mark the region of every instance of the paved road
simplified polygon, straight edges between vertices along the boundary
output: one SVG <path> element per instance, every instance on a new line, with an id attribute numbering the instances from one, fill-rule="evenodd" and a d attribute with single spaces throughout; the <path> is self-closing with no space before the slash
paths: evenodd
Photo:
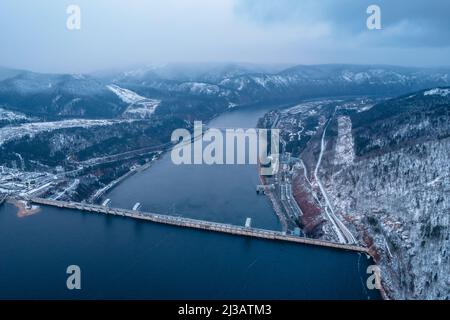
<path id="1" fill-rule="evenodd" d="M 356 243 L 356 240 L 352 234 L 348 229 L 336 215 L 330 202 L 325 189 L 322 184 L 321 180 L 319 178 L 318 173 L 321 163 L 325 147 L 325 138 L 326 132 L 328 127 L 331 122 L 332 117 L 328 122 L 324 129 L 321 140 L 321 148 L 317 164 L 314 173 L 314 175 L 326 203 L 325 211 L 328 219 L 332 224 L 336 234 L 338 236 L 339 242 L 344 243 Z"/>

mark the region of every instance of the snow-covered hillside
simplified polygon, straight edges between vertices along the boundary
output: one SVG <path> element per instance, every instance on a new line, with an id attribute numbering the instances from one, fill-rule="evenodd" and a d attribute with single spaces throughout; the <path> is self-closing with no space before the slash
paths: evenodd
<path id="1" fill-rule="evenodd" d="M 147 98 L 141 96 L 134 92 L 130 90 L 122 88 L 116 85 L 111 84 L 113 85 L 108 85 L 107 88 L 117 95 L 123 102 L 132 104 L 145 99 Z"/>
<path id="2" fill-rule="evenodd" d="M 0 108 L 0 121 L 5 121 L 9 122 L 16 121 L 24 121 L 29 119 L 28 117 L 21 113 L 11 111 Z"/>
<path id="3" fill-rule="evenodd" d="M 0 146 L 7 142 L 11 140 L 19 139 L 25 136 L 33 136 L 43 132 L 47 132 L 56 130 L 60 129 L 75 128 L 87 128 L 97 126 L 106 126 L 130 120 L 98 120 L 76 119 L 59 121 L 49 122 L 40 122 L 28 123 L 16 126 L 11 126 L 0 128 Z"/>
<path id="4" fill-rule="evenodd" d="M 243 105 L 272 102 L 287 103 L 294 103 L 306 98 L 360 95 L 374 95 L 393 96 L 450 85 L 450 68 L 433 69 L 386 66 L 356 65 L 301 65 L 282 70 L 275 68 L 257 66 L 223 65 L 187 65 L 179 64 L 175 65 L 89 75 L 67 74 L 42 74 L 24 71 L 4 73 L 0 81 L 0 103 L 5 109 L 18 110 L 28 115 L 37 116 L 58 116 L 62 118 L 111 118 L 136 114 L 150 116 L 159 105 L 158 100 L 169 106 L 168 111 L 183 104 L 196 105 L 202 109 L 214 99 L 221 100 L 221 111 L 225 111 L 229 105 Z M 138 106 L 129 109 L 130 105 Z"/>
<path id="5" fill-rule="evenodd" d="M 142 96 L 130 90 L 112 84 L 107 86 L 114 93 L 123 101 L 130 104 L 124 112 L 122 117 L 129 118 L 136 118 L 143 119 L 148 118 L 154 113 L 161 102 L 161 100 L 154 99 L 150 99 Z"/>
<path id="6" fill-rule="evenodd" d="M 436 89 L 429 90 L 425 92 L 424 91 L 424 96 L 441 95 L 439 96 L 445 97 L 449 95 L 450 95 L 450 89 L 434 88 Z"/>
<path id="7" fill-rule="evenodd" d="M 351 226 L 355 227 L 363 242 L 370 247 L 382 271 L 382 281 L 390 296 L 397 299 L 450 299 L 450 277 L 448 271 L 450 267 L 450 164 L 448 156 L 450 152 L 450 96 L 447 89 L 438 88 L 381 103 L 366 111 L 355 114 L 351 117 L 337 117 L 338 137 L 329 140 L 335 145 L 325 154 L 325 165 L 321 175 L 324 181 L 331 201 L 336 210 Z M 356 161 L 342 161 L 353 153 Z"/>

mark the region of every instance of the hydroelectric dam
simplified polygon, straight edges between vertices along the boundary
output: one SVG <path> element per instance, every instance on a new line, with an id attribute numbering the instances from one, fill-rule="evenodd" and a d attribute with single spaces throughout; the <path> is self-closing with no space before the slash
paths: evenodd
<path id="1" fill-rule="evenodd" d="M 96 205 L 83 203 L 51 200 L 40 198 L 31 198 L 26 200 L 34 204 L 74 210 L 91 213 L 106 214 L 106 215 L 126 217 L 138 220 L 174 226 L 228 234 L 262 239 L 283 241 L 288 242 L 339 249 L 369 254 L 369 250 L 365 247 L 354 245 L 338 243 L 289 235 L 279 231 L 268 230 L 250 227 L 248 223 L 244 226 L 240 226 L 228 224 L 167 215 L 115 208 L 111 208 L 107 206 Z"/>

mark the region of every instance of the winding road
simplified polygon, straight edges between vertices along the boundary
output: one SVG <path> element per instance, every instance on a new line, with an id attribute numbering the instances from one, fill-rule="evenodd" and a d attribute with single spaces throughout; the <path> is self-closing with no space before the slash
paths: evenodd
<path id="1" fill-rule="evenodd" d="M 330 202 L 326 192 L 319 178 L 318 174 L 322 159 L 325 148 L 325 137 L 327 129 L 333 117 L 328 121 L 328 122 L 323 131 L 321 141 L 321 148 L 317 164 L 314 173 L 315 179 L 325 200 L 326 204 L 325 211 L 328 219 L 332 224 L 340 243 L 346 243 L 353 244 L 357 242 L 352 233 L 348 229 L 336 215 Z"/>

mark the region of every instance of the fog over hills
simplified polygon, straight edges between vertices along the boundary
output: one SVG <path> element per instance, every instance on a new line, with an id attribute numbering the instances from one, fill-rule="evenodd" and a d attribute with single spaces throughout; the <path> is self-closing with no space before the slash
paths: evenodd
<path id="1" fill-rule="evenodd" d="M 2 108 L 22 112 L 32 116 L 53 117 L 112 118 L 122 116 L 128 105 L 107 86 L 112 84 L 134 92 L 146 99 L 157 99 L 162 101 L 161 107 L 157 109 L 157 113 L 166 111 L 171 106 L 179 105 L 182 100 L 195 100 L 197 104 L 206 103 L 212 98 L 219 99 L 223 111 L 230 106 L 272 102 L 283 103 L 290 103 L 300 99 L 328 96 L 355 95 L 398 95 L 417 90 L 441 86 L 450 85 L 450 68 L 414 68 L 377 65 L 300 65 L 284 69 L 280 66 L 265 66 L 245 64 L 173 64 L 164 66 L 137 68 L 125 71 L 93 73 L 88 75 L 66 74 L 46 74 L 0 68 L 0 104 Z"/>

